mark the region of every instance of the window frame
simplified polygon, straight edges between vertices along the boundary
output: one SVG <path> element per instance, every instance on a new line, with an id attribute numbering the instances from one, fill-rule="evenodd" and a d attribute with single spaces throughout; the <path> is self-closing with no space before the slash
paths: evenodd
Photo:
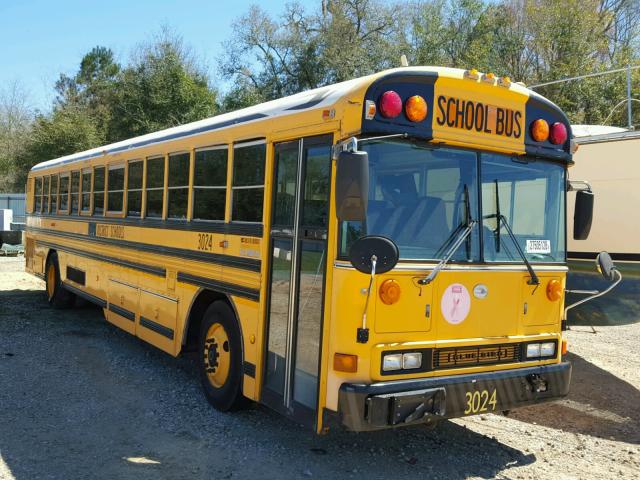
<path id="1" fill-rule="evenodd" d="M 230 177 L 229 170 L 230 164 L 229 157 L 231 149 L 228 143 L 196 148 L 193 155 L 193 175 L 192 186 L 190 190 L 190 194 L 192 199 L 190 211 L 188 213 L 191 220 L 195 222 L 220 223 L 226 222 L 227 218 L 227 207 L 230 202 L 228 198 Z M 197 185 L 195 176 L 196 168 L 196 157 L 199 152 L 212 151 L 216 151 L 217 150 L 222 150 L 226 151 L 225 182 L 223 186 L 209 186 Z M 199 219 L 194 216 L 195 208 L 196 189 L 207 190 L 224 190 L 225 204 L 223 210 L 223 214 L 221 219 Z"/>
<path id="2" fill-rule="evenodd" d="M 66 171 L 59 174 L 58 187 L 58 214 L 63 215 L 69 215 L 70 211 L 70 201 L 71 179 L 71 171 Z M 61 200 L 63 196 L 61 192 L 61 186 L 63 178 L 68 178 L 68 186 L 66 195 L 67 197 L 66 209 L 61 209 Z"/>
<path id="3" fill-rule="evenodd" d="M 144 159 L 143 178 L 144 193 L 143 196 L 143 206 L 144 212 L 142 212 L 142 219 L 162 220 L 165 218 L 166 204 L 167 169 L 168 158 L 166 154 L 158 154 L 156 155 L 149 156 Z M 163 183 L 161 187 L 148 187 L 149 160 L 163 160 Z M 160 216 L 155 216 L 149 217 L 148 212 L 148 201 L 147 197 L 149 191 L 156 191 L 158 190 L 162 191 L 162 204 Z"/>
<path id="4" fill-rule="evenodd" d="M 230 182 L 230 188 L 228 200 L 229 216 L 229 223 L 255 225 L 264 225 L 264 218 L 265 196 L 267 169 L 268 144 L 265 138 L 257 140 L 242 141 L 232 144 L 232 150 L 231 173 L 230 180 L 228 177 L 228 182 Z M 236 160 L 236 149 L 256 146 L 258 145 L 264 145 L 264 175 L 262 184 L 250 185 L 234 186 L 234 179 Z M 262 210 L 259 221 L 238 220 L 233 218 L 234 196 L 235 190 L 249 190 L 251 189 L 262 189 Z"/>
<path id="5" fill-rule="evenodd" d="M 79 215 L 80 211 L 81 182 L 81 170 L 70 170 L 69 199 L 69 214 L 72 215 L 72 214 Z M 77 192 L 73 193 L 73 183 L 74 173 L 78 175 L 78 187 Z M 77 194 L 77 211 L 73 211 L 73 196 Z"/>
<path id="6" fill-rule="evenodd" d="M 87 167 L 80 170 L 80 207 L 79 214 L 82 215 L 88 216 L 92 215 L 93 199 L 93 175 L 94 171 L 92 167 Z M 89 189 L 85 192 L 84 188 L 83 180 L 86 173 L 89 173 Z M 88 195 L 89 200 L 87 209 L 85 209 L 84 200 L 84 195 Z"/>
<path id="7" fill-rule="evenodd" d="M 137 159 L 128 160 L 126 163 L 125 194 L 125 201 L 123 207 L 123 217 L 136 218 L 142 218 L 144 211 L 144 201 L 145 197 L 144 193 L 146 168 L 145 167 L 145 159 L 141 158 L 135 158 Z M 140 188 L 129 188 L 130 170 L 131 165 L 136 163 L 140 163 L 142 165 Z M 129 215 L 129 192 L 140 192 L 140 210 L 138 215 Z"/>
<path id="8" fill-rule="evenodd" d="M 112 217 L 123 217 L 123 213 L 125 212 L 125 197 L 127 177 L 127 162 L 122 163 L 106 164 L 105 187 L 105 209 L 104 207 L 105 216 Z M 123 169 L 123 183 L 122 190 L 110 190 L 109 174 L 111 171 Z M 111 210 L 109 204 L 109 195 L 113 193 L 121 193 L 122 206 L 120 210 Z"/>
<path id="9" fill-rule="evenodd" d="M 166 220 L 182 222 L 190 220 L 189 198 L 191 194 L 191 187 L 190 189 L 192 164 L 196 156 L 192 154 L 193 150 L 180 150 L 182 151 L 171 152 L 166 155 L 165 171 L 166 185 L 166 192 L 163 201 L 163 206 L 166 202 Z M 189 156 L 187 172 L 187 185 L 171 186 L 169 184 L 169 171 L 171 167 L 171 158 L 177 156 L 185 155 L 185 154 Z M 185 214 L 184 218 L 172 217 L 171 218 L 169 209 L 170 197 L 170 190 L 186 190 L 187 194 L 187 204 L 185 207 Z"/>
<path id="10" fill-rule="evenodd" d="M 92 216 L 105 216 L 106 210 L 106 204 L 107 178 L 107 165 L 103 164 L 92 166 L 92 180 L 91 213 Z M 96 169 L 102 169 L 104 173 L 103 174 L 103 190 L 96 192 L 95 185 Z M 95 208 L 95 194 L 101 192 L 103 197 L 102 208 L 102 212 L 96 215 Z"/>
<path id="11" fill-rule="evenodd" d="M 57 215 L 58 211 L 59 201 L 59 174 L 58 173 L 50 175 L 50 208 L 49 212 L 54 215 Z M 54 176 L 56 180 L 55 193 L 51 192 L 53 184 L 53 180 Z M 52 200 L 55 195 L 55 208 L 51 208 L 52 206 Z"/>

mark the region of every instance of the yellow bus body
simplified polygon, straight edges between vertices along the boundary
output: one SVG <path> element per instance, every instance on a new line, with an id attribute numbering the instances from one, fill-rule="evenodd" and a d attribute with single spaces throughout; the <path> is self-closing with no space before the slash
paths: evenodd
<path id="1" fill-rule="evenodd" d="M 320 89 L 316 97 L 333 98 L 330 104 L 322 103 L 228 126 L 111 153 L 97 154 L 90 158 L 53 161 L 35 167 L 29 174 L 27 189 L 26 269 L 44 279 L 48 256 L 55 250 L 59 261 L 61 281 L 73 292 L 102 305 L 106 320 L 170 354 L 177 357 L 187 344 L 194 305 L 208 291 L 212 298 L 227 298 L 237 317 L 241 331 L 244 368 L 242 378 L 242 395 L 259 402 L 263 398 L 270 267 L 272 260 L 270 234 L 274 177 L 274 145 L 307 137 L 330 136 L 332 144 L 362 134 L 366 92 L 374 82 L 390 77 L 420 74 L 436 75 L 433 98 L 458 98 L 519 112 L 522 132 L 519 138 L 473 131 L 437 124 L 438 106 L 432 101 L 432 143 L 517 155 L 526 154 L 525 133 L 531 120 L 525 110 L 532 93 L 522 86 L 505 81 L 505 86 L 469 76 L 466 71 L 444 68 L 416 67 L 391 70 L 351 81 L 337 89 Z M 566 264 L 535 266 L 541 285 L 529 285 L 529 274 L 522 263 L 486 265 L 448 265 L 431 284 L 422 286 L 416 283 L 433 269 L 436 263 L 408 263 L 376 277 L 368 308 L 370 335 L 368 343 L 356 343 L 355 332 L 361 323 L 365 297 L 360 291 L 368 286 L 369 277 L 355 270 L 346 260 L 338 259 L 338 224 L 334 194 L 330 194 L 325 282 L 318 379 L 318 401 L 313 429 L 322 433 L 332 415 L 341 412 L 340 388 L 344 384 L 370 385 L 389 382 L 503 371 L 561 363 L 561 321 L 564 304 L 562 299 L 553 301 L 547 297 L 547 286 L 553 279 L 565 286 Z M 35 213 L 36 178 L 105 165 L 119 165 L 135 159 L 146 159 L 160 155 L 165 158 L 163 218 L 147 224 L 147 219 L 125 222 L 126 194 L 123 213 L 102 215 Z M 193 187 L 195 150 L 214 145 L 228 145 L 228 168 L 224 222 L 218 222 L 216 231 L 203 231 L 191 224 L 193 195 L 190 188 L 186 221 L 175 226 L 167 217 L 168 155 L 175 152 L 190 152 L 189 187 Z M 260 139 L 266 143 L 266 153 L 262 223 L 244 225 L 231 222 L 233 144 Z M 411 374 L 381 375 L 381 352 L 406 349 L 466 348 L 475 364 Z M 490 292 L 483 301 L 472 300 L 472 309 L 464 323 L 454 326 L 444 320 L 438 304 L 445 288 L 452 283 L 461 283 L 471 292 L 480 283 Z M 478 348 L 487 347 L 486 356 L 495 356 L 492 345 L 506 346 L 545 340 L 557 341 L 555 357 L 542 360 L 487 363 L 478 362 Z M 377 289 L 386 278 L 397 281 L 402 292 L 398 303 L 388 306 L 378 299 Z M 350 373 L 334 370 L 334 354 L 357 355 L 357 372 Z M 331 161 L 331 193 L 335 187 L 336 160 Z M 83 283 L 69 278 L 68 272 L 82 272 Z M 471 405 L 471 414 L 488 410 L 482 406 Z M 270 103 L 248 109 L 252 112 L 269 109 Z M 570 154 L 566 154 L 556 161 L 570 162 Z M 143 326 L 141 319 L 152 320 Z M 314 98 L 312 92 L 302 99 Z"/>

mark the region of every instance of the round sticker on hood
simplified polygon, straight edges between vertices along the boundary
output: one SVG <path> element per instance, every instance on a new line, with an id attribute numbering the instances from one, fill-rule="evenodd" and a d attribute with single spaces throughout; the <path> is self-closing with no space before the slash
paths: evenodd
<path id="1" fill-rule="evenodd" d="M 441 309 L 443 316 L 448 323 L 455 325 L 462 323 L 466 318 L 470 310 L 471 302 L 469 292 L 463 284 L 455 283 L 448 286 L 442 295 L 441 304 Z"/>

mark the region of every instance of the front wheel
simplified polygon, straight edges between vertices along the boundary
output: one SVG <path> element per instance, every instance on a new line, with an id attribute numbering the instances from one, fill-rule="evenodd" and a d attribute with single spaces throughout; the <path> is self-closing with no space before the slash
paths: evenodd
<path id="1" fill-rule="evenodd" d="M 242 364 L 241 335 L 234 313 L 226 303 L 218 301 L 213 303 L 206 311 L 201 326 L 199 340 L 199 357 L 198 362 L 200 378 L 205 396 L 210 403 L 217 409 L 221 411 L 228 411 L 240 406 L 243 398 L 241 389 L 242 375 Z"/>
<path id="2" fill-rule="evenodd" d="M 74 295 L 64 288 L 60 276 L 60 272 L 58 259 L 56 251 L 49 255 L 45 269 L 46 292 L 49 304 L 59 309 L 68 308 L 72 306 L 74 299 Z"/>

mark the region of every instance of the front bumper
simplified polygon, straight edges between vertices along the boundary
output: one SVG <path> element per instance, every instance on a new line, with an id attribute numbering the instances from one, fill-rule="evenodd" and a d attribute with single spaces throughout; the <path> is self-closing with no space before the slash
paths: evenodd
<path id="1" fill-rule="evenodd" d="M 407 425 L 432 422 L 439 419 L 451 418 L 483 413 L 499 412 L 564 397 L 568 394 L 571 374 L 571 365 L 568 361 L 557 364 L 492 372 L 364 384 L 342 384 L 339 393 L 338 409 L 343 425 L 352 431 L 368 431 Z"/>

